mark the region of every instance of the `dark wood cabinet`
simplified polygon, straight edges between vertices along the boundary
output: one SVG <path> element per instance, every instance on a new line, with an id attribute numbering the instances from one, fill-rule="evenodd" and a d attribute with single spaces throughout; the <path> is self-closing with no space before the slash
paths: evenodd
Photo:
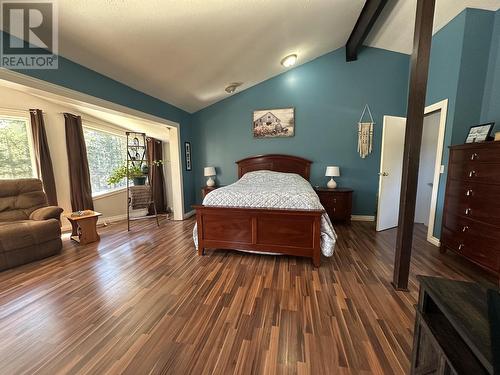
<path id="1" fill-rule="evenodd" d="M 210 187 L 208 186 L 204 186 L 201 191 L 202 191 L 202 199 L 210 192 L 220 187 L 221 186 L 214 186 Z"/>
<path id="2" fill-rule="evenodd" d="M 341 221 L 350 224 L 352 211 L 352 196 L 353 190 L 348 188 L 340 188 L 332 189 L 315 187 L 315 191 L 319 197 L 321 203 L 327 212 L 332 222 L 336 222 Z"/>
<path id="3" fill-rule="evenodd" d="M 416 317 L 414 333 L 414 342 L 411 369 L 411 374 L 437 374 L 441 375 L 464 374 L 497 374 L 496 362 L 498 353 L 495 344 L 497 339 L 498 314 L 491 314 L 490 311 L 497 311 L 500 301 L 500 295 L 498 290 L 488 290 L 476 284 L 467 282 L 450 280 L 433 277 L 417 276 L 420 283 L 419 303 L 416 310 Z"/>
<path id="4" fill-rule="evenodd" d="M 441 237 L 441 251 L 451 250 L 488 270 L 500 275 L 500 142 L 485 142 L 450 147 L 450 152 Z"/>

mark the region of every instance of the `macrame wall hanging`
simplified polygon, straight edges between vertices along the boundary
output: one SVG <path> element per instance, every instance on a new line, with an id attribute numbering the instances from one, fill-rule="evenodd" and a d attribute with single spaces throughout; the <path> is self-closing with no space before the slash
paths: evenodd
<path id="1" fill-rule="evenodd" d="M 358 152 L 361 158 L 365 159 L 364 158 L 372 152 L 373 138 L 373 127 L 375 123 L 372 116 L 369 106 L 366 104 L 363 111 L 358 124 Z M 371 122 L 363 122 L 363 119 L 366 113 L 367 111 Z"/>

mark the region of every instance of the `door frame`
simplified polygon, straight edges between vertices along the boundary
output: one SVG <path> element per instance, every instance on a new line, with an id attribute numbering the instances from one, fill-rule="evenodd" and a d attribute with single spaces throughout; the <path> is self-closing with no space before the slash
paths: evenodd
<path id="1" fill-rule="evenodd" d="M 440 176 L 444 171 L 444 167 L 442 163 L 442 159 L 444 146 L 444 139 L 446 126 L 448 103 L 448 99 L 443 100 L 425 107 L 424 116 L 439 111 L 440 111 L 440 115 L 437 147 L 432 191 L 431 196 L 431 202 L 429 216 L 429 222 L 427 234 L 427 241 L 437 246 L 440 246 L 440 240 L 434 236 L 435 219 L 437 206 L 437 200 L 439 189 Z"/>
<path id="2" fill-rule="evenodd" d="M 446 126 L 448 103 L 448 99 L 443 100 L 425 107 L 424 112 L 424 116 L 435 112 L 440 111 L 440 115 L 437 146 L 436 153 L 436 159 L 434 169 L 433 186 L 431 196 L 431 202 L 429 214 L 429 224 L 427 234 L 427 241 L 437 246 L 440 246 L 440 240 L 433 235 L 437 204 L 437 199 L 439 188 L 440 175 L 442 174 L 442 160 L 444 145 L 444 139 Z M 382 165 L 383 159 L 383 151 L 384 131 L 382 131 L 381 156 L 380 165 Z M 382 178 L 379 178 L 379 183 L 378 196 L 380 199 L 381 182 Z M 399 116 L 389 116 L 392 117 L 401 117 Z M 377 214 L 379 216 L 379 208 Z M 385 120 L 383 126 L 385 126 Z"/>

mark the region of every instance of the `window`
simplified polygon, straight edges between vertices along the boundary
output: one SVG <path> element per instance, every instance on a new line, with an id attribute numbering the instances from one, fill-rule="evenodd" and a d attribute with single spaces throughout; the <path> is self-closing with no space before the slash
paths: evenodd
<path id="1" fill-rule="evenodd" d="M 83 128 L 85 141 L 86 145 L 92 191 L 93 195 L 98 195 L 126 187 L 126 183 L 125 179 L 119 183 L 112 186 L 108 185 L 107 181 L 113 171 L 126 163 L 126 137 L 121 135 L 85 126 Z"/>
<path id="2" fill-rule="evenodd" d="M 5 116 L 0 115 L 0 178 L 4 179 L 27 178 L 35 177 L 36 173 L 36 169 L 34 161 L 31 132 L 29 118 Z"/>

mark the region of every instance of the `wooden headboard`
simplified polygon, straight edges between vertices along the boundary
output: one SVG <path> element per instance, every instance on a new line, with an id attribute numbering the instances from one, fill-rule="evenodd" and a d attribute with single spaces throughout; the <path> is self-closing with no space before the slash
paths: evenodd
<path id="1" fill-rule="evenodd" d="M 263 170 L 267 170 L 286 173 L 295 173 L 301 175 L 304 179 L 309 180 L 310 174 L 310 166 L 312 162 L 306 159 L 299 157 L 287 155 L 271 154 L 267 155 L 261 155 L 250 157 L 237 161 L 238 169 L 238 178 L 241 178 L 245 173 L 253 171 Z"/>

